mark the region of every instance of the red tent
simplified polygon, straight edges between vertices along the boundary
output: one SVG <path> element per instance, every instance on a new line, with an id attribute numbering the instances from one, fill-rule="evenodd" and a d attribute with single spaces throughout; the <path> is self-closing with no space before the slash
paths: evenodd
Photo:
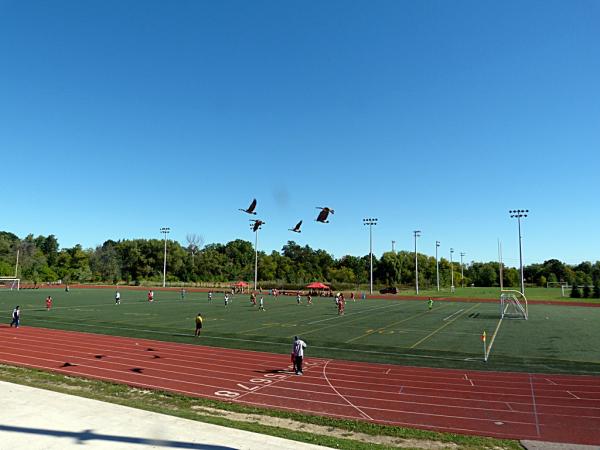
<path id="1" fill-rule="evenodd" d="M 248 285 L 249 284 L 243 281 L 239 281 L 236 283 L 232 285 L 235 287 L 247 287 Z"/>
<path id="2" fill-rule="evenodd" d="M 313 289 L 330 289 L 330 287 L 320 282 L 313 282 L 306 286 L 306 288 Z"/>

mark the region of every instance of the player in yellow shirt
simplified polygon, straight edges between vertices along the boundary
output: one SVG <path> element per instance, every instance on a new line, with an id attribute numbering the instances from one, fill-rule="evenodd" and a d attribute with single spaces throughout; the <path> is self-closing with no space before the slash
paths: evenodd
<path id="1" fill-rule="evenodd" d="M 203 318 L 201 314 L 202 313 L 198 313 L 195 319 L 196 327 L 195 331 L 195 335 L 197 338 L 200 334 L 202 329 L 203 323 Z"/>

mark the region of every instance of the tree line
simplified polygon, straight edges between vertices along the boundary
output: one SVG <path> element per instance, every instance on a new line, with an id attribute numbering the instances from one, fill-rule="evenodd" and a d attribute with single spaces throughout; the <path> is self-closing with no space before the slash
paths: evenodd
<path id="1" fill-rule="evenodd" d="M 10 276 L 14 274 L 16 254 L 19 250 L 19 278 L 35 283 L 55 282 L 86 283 L 94 282 L 138 284 L 162 281 L 164 241 L 155 239 L 108 240 L 95 248 L 85 249 L 80 245 L 69 248 L 61 248 L 55 235 L 35 237 L 31 234 L 22 239 L 10 232 L 0 232 L 0 276 Z M 314 281 L 322 281 L 341 286 L 369 284 L 370 255 L 359 256 L 346 255 L 337 259 L 324 250 L 316 249 L 289 241 L 280 251 L 258 252 L 258 277 L 263 287 L 292 285 L 299 286 Z M 251 242 L 239 239 L 224 244 L 215 243 L 200 247 L 195 240 L 188 240 L 187 247 L 173 240 L 167 240 L 167 281 L 171 283 L 223 282 L 254 279 L 254 250 Z M 600 284 L 600 261 L 568 265 L 556 259 L 524 266 L 524 276 L 529 285 L 546 286 L 548 282 L 563 282 L 577 286 L 594 286 Z M 450 286 L 453 278 L 455 286 L 499 286 L 499 262 L 471 262 L 463 266 L 462 275 L 460 264 L 441 257 L 439 261 L 440 284 L 444 287 Z M 373 282 L 378 285 L 409 286 L 415 282 L 415 258 L 413 252 L 404 251 L 390 252 L 373 257 Z M 420 285 L 424 289 L 436 286 L 436 261 L 434 257 L 419 253 L 417 257 Z M 519 270 L 513 267 L 504 267 L 503 282 L 506 287 L 519 287 Z"/>

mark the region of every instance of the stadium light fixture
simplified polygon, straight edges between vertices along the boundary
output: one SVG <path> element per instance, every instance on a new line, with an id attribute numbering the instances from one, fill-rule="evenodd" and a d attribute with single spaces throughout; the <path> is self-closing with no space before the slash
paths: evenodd
<path id="1" fill-rule="evenodd" d="M 436 241 L 435 245 L 436 247 L 436 271 L 437 289 L 438 293 L 440 290 L 440 286 L 439 267 L 438 253 L 438 249 L 440 246 L 440 241 Z"/>
<path id="2" fill-rule="evenodd" d="M 510 218 L 517 218 L 518 224 L 519 249 L 520 266 L 521 288 L 521 292 L 524 296 L 525 292 L 524 279 L 524 274 L 522 252 L 522 243 L 521 226 L 520 221 L 521 223 L 521 218 L 526 218 L 529 214 L 529 210 L 523 210 L 520 209 L 516 210 L 509 210 Z"/>
<path id="3" fill-rule="evenodd" d="M 420 294 L 419 293 L 419 289 L 418 270 L 418 263 L 417 242 L 417 238 L 421 236 L 420 235 L 421 231 L 419 230 L 415 230 L 414 232 L 413 230 L 414 236 L 415 258 L 415 281 L 416 295 Z"/>
<path id="4" fill-rule="evenodd" d="M 465 288 L 464 287 L 464 274 L 463 267 L 464 269 L 463 261 L 463 257 L 467 254 L 463 252 L 460 253 L 461 261 L 461 287 Z"/>
<path id="5" fill-rule="evenodd" d="M 170 232 L 170 228 L 168 227 L 164 227 L 160 228 L 160 233 L 164 234 L 164 251 L 163 272 L 163 287 L 167 286 L 166 285 L 166 269 L 167 247 L 167 236 Z"/>
<path id="6" fill-rule="evenodd" d="M 370 234 L 370 293 L 372 296 L 373 292 L 373 263 L 372 240 L 372 227 L 373 225 L 377 225 L 378 219 L 376 218 L 365 218 L 367 219 L 363 219 L 363 225 L 367 225 L 369 226 Z"/>

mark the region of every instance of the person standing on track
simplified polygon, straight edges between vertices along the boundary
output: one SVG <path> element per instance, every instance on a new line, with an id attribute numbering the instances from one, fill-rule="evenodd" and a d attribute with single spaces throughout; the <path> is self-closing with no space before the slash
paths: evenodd
<path id="1" fill-rule="evenodd" d="M 12 321 L 10 325 L 11 328 L 14 324 L 18 329 L 20 322 L 20 306 L 17 305 L 13 311 L 12 314 Z"/>
<path id="2" fill-rule="evenodd" d="M 199 312 L 196 317 L 195 320 L 196 327 L 195 332 L 195 336 L 198 337 L 200 336 L 203 324 L 203 319 L 201 313 Z"/>
<path id="3" fill-rule="evenodd" d="M 296 335 L 294 338 L 293 348 L 292 352 L 294 357 L 294 370 L 296 375 L 303 375 L 303 371 L 302 368 L 303 364 L 304 350 L 308 345 Z"/>

